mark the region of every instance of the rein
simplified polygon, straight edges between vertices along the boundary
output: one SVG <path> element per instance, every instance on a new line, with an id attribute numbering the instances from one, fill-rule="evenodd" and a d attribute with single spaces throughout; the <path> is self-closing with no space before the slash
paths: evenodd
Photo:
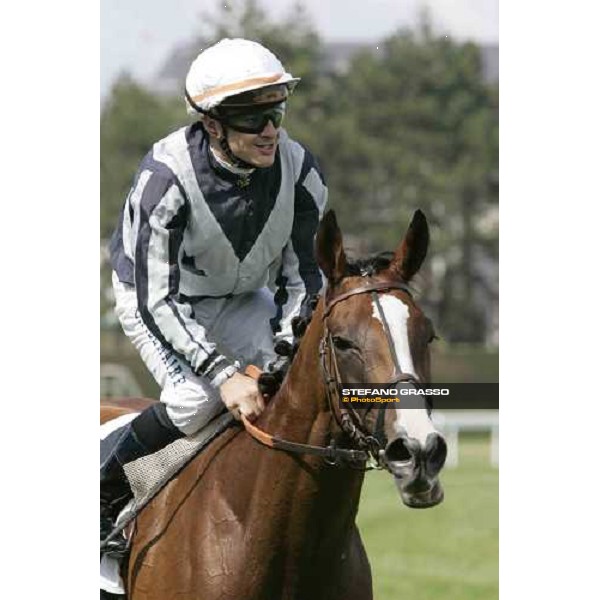
<path id="1" fill-rule="evenodd" d="M 375 429 L 372 433 L 364 429 L 355 408 L 339 408 L 339 414 L 335 408 L 341 377 L 338 366 L 332 336 L 327 325 L 327 320 L 334 306 L 358 294 L 371 293 L 372 298 L 380 314 L 394 365 L 394 373 L 387 385 L 402 382 L 419 383 L 413 375 L 402 372 L 395 349 L 390 330 L 379 300 L 379 293 L 387 290 L 399 289 L 411 295 L 407 284 L 403 282 L 373 282 L 353 289 L 334 298 L 326 304 L 323 314 L 324 332 L 319 345 L 319 352 L 329 408 L 341 430 L 348 435 L 360 449 L 337 448 L 334 440 L 326 447 L 287 441 L 266 432 L 255 426 L 242 414 L 241 419 L 248 434 L 265 446 L 292 453 L 320 456 L 331 466 L 341 466 L 345 463 L 366 462 L 371 456 L 377 465 L 365 468 L 382 468 L 382 454 L 386 439 L 384 431 L 385 408 L 379 406 Z M 251 366 L 246 371 L 246 375 L 257 378 L 261 371 Z M 327 354 L 332 368 L 327 366 Z"/>
<path id="2" fill-rule="evenodd" d="M 314 455 L 322 457 L 328 464 L 337 465 L 339 461 L 347 461 L 351 462 L 366 461 L 369 457 L 368 453 L 360 450 L 340 448 L 337 448 L 333 443 L 326 447 L 312 445 L 287 441 L 273 435 L 267 433 L 250 423 L 246 417 L 242 414 L 242 419 L 245 429 L 251 436 L 262 444 L 273 449 L 282 450 L 293 453 Z"/>

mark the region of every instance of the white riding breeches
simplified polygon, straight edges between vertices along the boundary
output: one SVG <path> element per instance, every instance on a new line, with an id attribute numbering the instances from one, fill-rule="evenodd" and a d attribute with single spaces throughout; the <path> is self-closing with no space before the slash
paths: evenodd
<path id="1" fill-rule="evenodd" d="M 168 414 L 174 425 L 188 436 L 199 430 L 224 408 L 218 389 L 213 388 L 206 378 L 196 375 L 185 360 L 161 343 L 149 330 L 139 314 L 135 288 L 118 280 L 113 272 L 113 286 L 116 304 L 115 311 L 125 334 L 131 341 L 162 390 L 160 400 L 166 404 Z M 275 316 L 276 309 L 271 292 L 266 288 L 225 299 L 205 299 L 193 305 L 194 317 L 206 330 L 208 335 L 217 345 L 219 351 L 233 361 L 239 361 L 242 366 L 253 364 L 263 369 L 277 357 L 273 349 L 273 335 L 269 320 Z"/>

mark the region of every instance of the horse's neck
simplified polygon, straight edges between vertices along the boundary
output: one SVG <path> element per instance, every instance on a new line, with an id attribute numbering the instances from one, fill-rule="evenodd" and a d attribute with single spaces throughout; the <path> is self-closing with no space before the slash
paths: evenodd
<path id="1" fill-rule="evenodd" d="M 282 486 L 278 489 L 286 489 L 285 503 L 274 501 L 275 505 L 284 507 L 289 524 L 286 528 L 286 554 L 295 571 L 301 572 L 305 569 L 315 571 L 314 560 L 322 561 L 325 565 L 348 542 L 355 520 L 364 473 L 355 470 L 331 467 L 318 457 L 303 456 L 297 460 L 278 461 L 277 479 L 281 482 L 287 480 L 289 487 Z M 325 447 L 330 441 L 334 421 L 327 402 L 326 389 L 320 363 L 319 346 L 323 332 L 322 307 L 320 303 L 306 332 L 300 348 L 288 373 L 286 380 L 274 402 L 273 410 L 264 428 L 286 440 Z M 272 476 L 269 480 L 269 494 L 273 493 Z"/>

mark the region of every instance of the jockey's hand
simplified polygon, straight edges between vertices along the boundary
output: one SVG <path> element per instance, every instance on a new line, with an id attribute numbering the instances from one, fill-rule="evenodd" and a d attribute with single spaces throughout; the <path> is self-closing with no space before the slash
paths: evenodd
<path id="1" fill-rule="evenodd" d="M 241 415 L 246 416 L 251 422 L 261 414 L 265 407 L 264 401 L 257 384 L 256 380 L 240 373 L 236 373 L 224 382 L 219 388 L 222 400 L 227 408 L 233 415 L 236 419 L 241 420 Z"/>

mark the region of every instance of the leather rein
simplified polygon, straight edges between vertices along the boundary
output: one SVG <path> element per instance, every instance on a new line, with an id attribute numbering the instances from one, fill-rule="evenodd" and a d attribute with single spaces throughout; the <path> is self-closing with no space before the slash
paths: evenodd
<path id="1" fill-rule="evenodd" d="M 380 315 L 394 365 L 394 372 L 387 385 L 403 382 L 418 383 L 417 379 L 411 374 L 402 372 L 389 327 L 379 300 L 379 293 L 394 289 L 399 289 L 411 295 L 409 287 L 405 282 L 380 281 L 367 283 L 342 294 L 332 299 L 326 304 L 323 314 L 324 332 L 319 345 L 320 359 L 329 408 L 338 426 L 353 442 L 359 449 L 338 448 L 333 439 L 327 447 L 288 441 L 263 431 L 248 421 L 243 414 L 241 418 L 247 432 L 260 443 L 268 447 L 293 453 L 320 456 L 328 464 L 334 466 L 349 466 L 354 463 L 364 463 L 372 458 L 376 464 L 367 468 L 382 468 L 383 455 L 386 439 L 384 430 L 385 408 L 380 406 L 377 414 L 375 430 L 370 432 L 364 428 L 356 410 L 352 407 L 339 406 L 339 388 L 341 381 L 332 335 L 327 325 L 327 320 L 334 306 L 358 294 L 370 293 Z M 254 372 L 247 370 L 245 373 L 255 378 L 259 372 L 257 368 Z"/>

